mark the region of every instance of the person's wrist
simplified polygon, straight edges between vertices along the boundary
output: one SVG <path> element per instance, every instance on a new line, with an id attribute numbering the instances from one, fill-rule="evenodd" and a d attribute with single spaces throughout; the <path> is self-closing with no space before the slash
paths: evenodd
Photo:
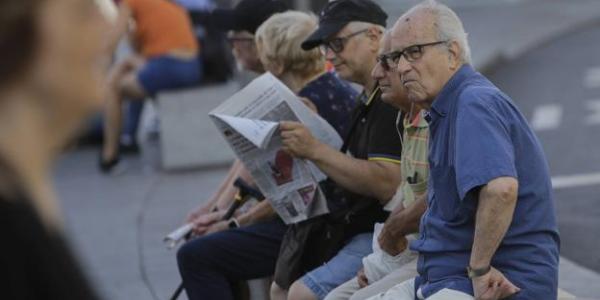
<path id="1" fill-rule="evenodd" d="M 325 150 L 326 144 L 322 143 L 319 140 L 315 139 L 313 145 L 309 148 L 311 149 L 307 154 L 307 159 L 312 161 L 316 161 L 323 157 L 325 155 L 322 155 L 323 151 Z"/>
<path id="2" fill-rule="evenodd" d="M 488 266 L 479 266 L 475 267 L 469 266 L 467 268 L 467 274 L 469 278 L 473 280 L 484 276 L 488 274 L 491 270 L 491 265 L 486 265 Z"/>

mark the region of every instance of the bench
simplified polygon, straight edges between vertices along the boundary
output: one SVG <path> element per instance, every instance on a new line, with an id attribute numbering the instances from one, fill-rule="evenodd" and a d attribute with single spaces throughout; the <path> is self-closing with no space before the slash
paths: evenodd
<path id="1" fill-rule="evenodd" d="M 240 85 L 235 80 L 223 84 L 207 85 L 173 91 L 162 92 L 157 95 L 157 110 L 160 120 L 159 129 L 160 133 L 161 164 L 163 169 L 170 171 L 175 170 L 190 169 L 223 165 L 231 162 L 235 156 L 208 116 L 209 112 L 216 107 L 239 89 Z"/>

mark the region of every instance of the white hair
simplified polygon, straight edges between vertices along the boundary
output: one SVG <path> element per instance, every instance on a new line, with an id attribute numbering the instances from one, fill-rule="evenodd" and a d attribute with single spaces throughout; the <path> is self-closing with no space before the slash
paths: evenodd
<path id="1" fill-rule="evenodd" d="M 437 38 L 441 41 L 455 41 L 458 43 L 461 50 L 460 58 L 462 62 L 470 64 L 472 63 L 470 47 L 468 41 L 468 35 L 465 31 L 461 21 L 454 11 L 447 6 L 434 0 L 426 0 L 421 3 L 413 7 L 403 15 L 407 16 L 418 10 L 424 10 L 430 13 L 435 17 L 436 21 L 434 25 L 437 34 Z"/>

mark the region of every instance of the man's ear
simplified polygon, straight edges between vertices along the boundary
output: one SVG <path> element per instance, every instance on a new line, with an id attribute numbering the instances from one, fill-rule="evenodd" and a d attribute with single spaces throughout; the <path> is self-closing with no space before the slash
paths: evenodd
<path id="1" fill-rule="evenodd" d="M 448 57 L 451 69 L 454 70 L 458 69 L 463 64 L 461 56 L 462 51 L 457 41 L 453 40 L 449 42 L 448 47 L 448 52 L 449 56 Z"/>

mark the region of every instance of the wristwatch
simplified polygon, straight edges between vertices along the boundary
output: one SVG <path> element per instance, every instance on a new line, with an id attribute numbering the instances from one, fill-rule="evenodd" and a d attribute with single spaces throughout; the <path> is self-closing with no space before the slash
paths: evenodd
<path id="1" fill-rule="evenodd" d="M 229 218 L 228 224 L 228 228 L 240 228 L 239 223 L 235 218 L 231 218 L 230 220 Z"/>
<path id="2" fill-rule="evenodd" d="M 474 269 L 469 266 L 467 268 L 467 273 L 469 278 L 474 278 L 482 276 L 486 274 L 491 270 L 491 266 L 489 264 L 487 267 L 476 269 Z"/>

